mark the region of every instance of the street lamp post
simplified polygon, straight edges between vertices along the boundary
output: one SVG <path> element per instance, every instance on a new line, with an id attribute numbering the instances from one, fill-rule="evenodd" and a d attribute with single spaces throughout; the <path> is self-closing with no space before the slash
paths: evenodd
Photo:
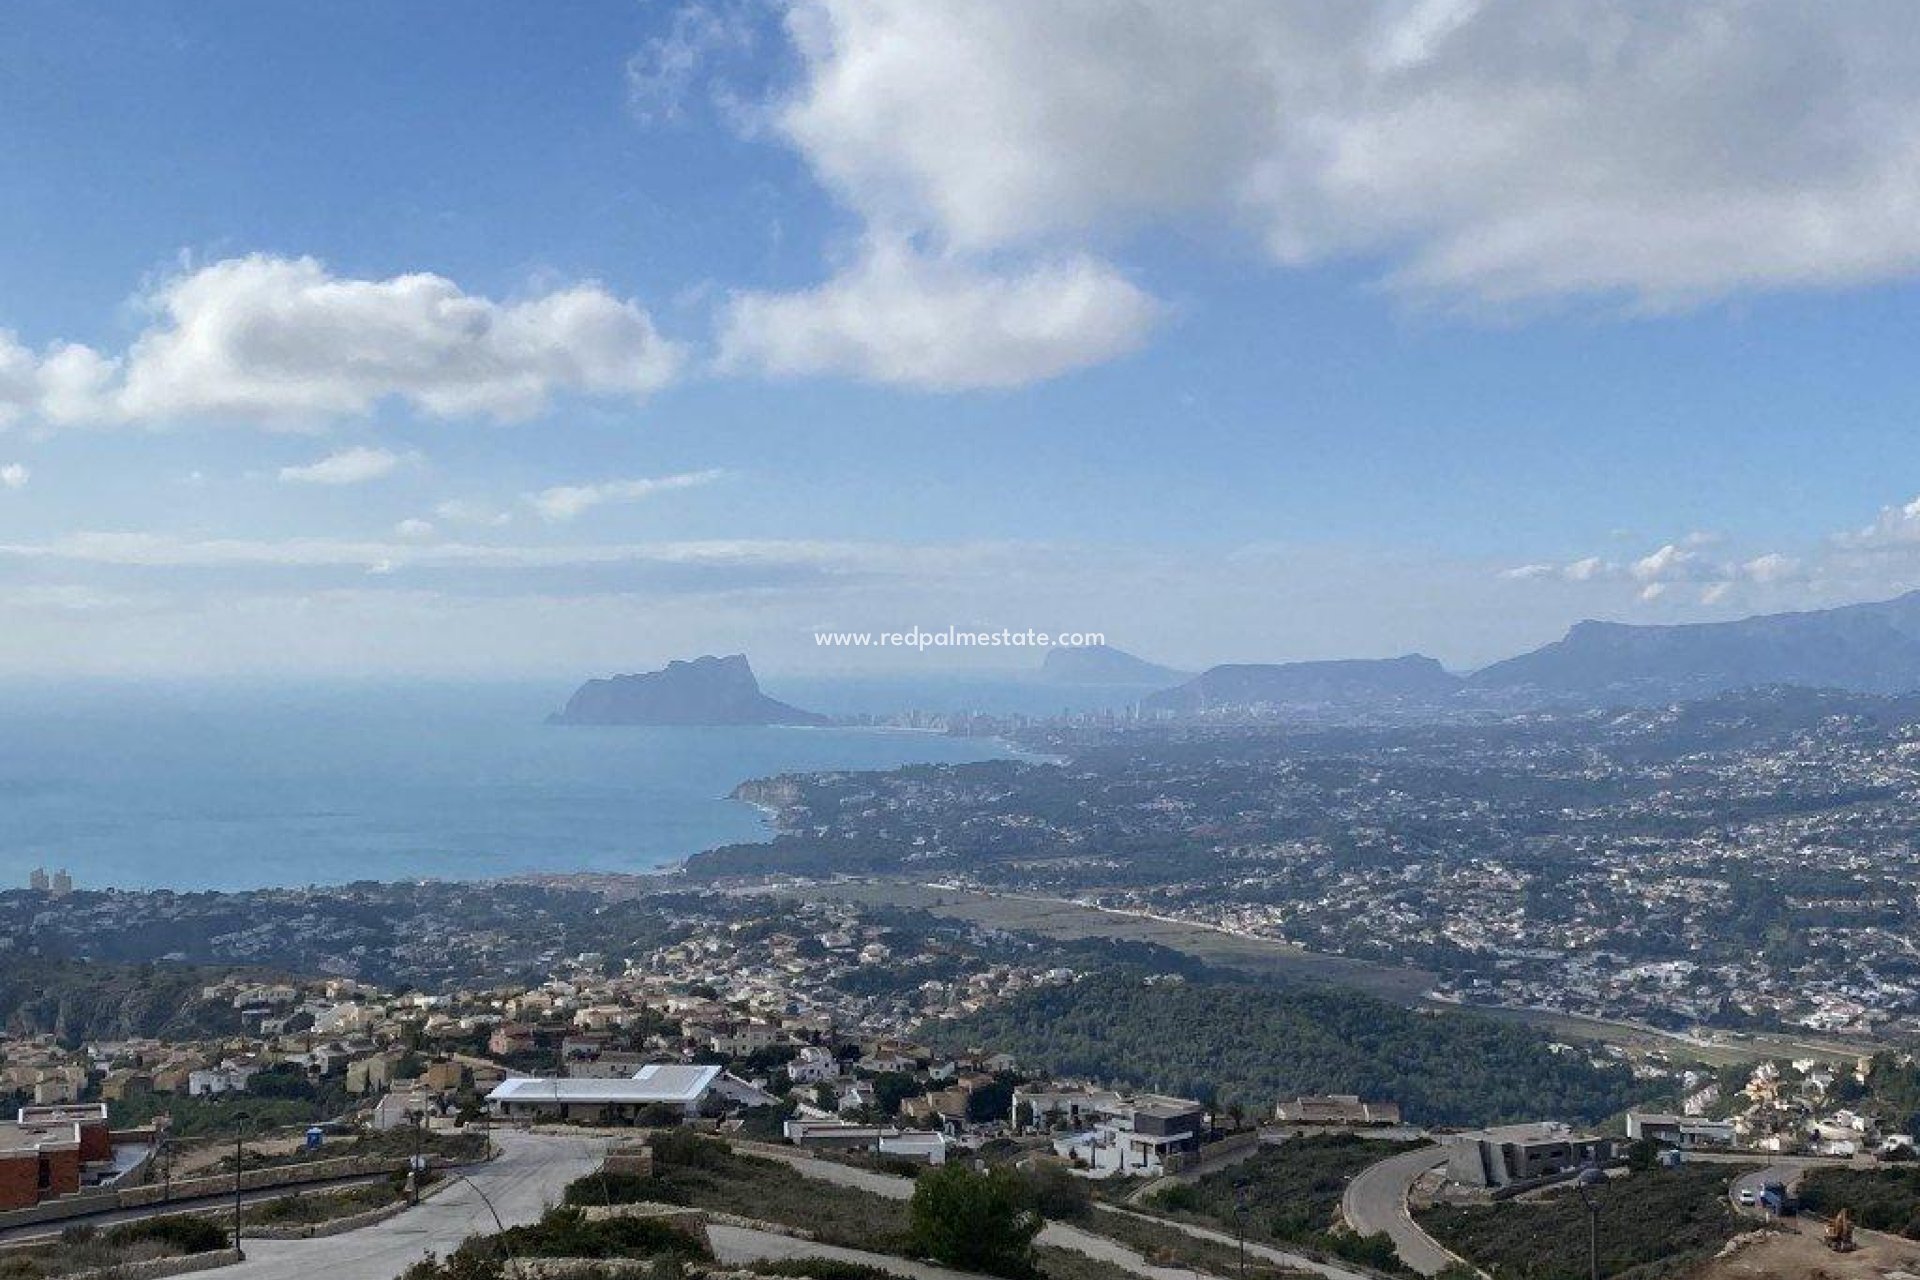
<path id="1" fill-rule="evenodd" d="M 413 1157 L 410 1166 L 409 1184 L 411 1203 L 418 1205 L 420 1198 L 420 1186 L 425 1114 L 415 1115 L 414 1132 L 415 1136 Z"/>
<path id="2" fill-rule="evenodd" d="M 1599 1280 L 1599 1271 L 1597 1245 L 1597 1230 L 1601 1205 L 1594 1189 L 1605 1181 L 1605 1173 L 1596 1165 L 1589 1164 L 1581 1170 L 1576 1180 L 1576 1188 L 1587 1211 L 1589 1224 L 1589 1280 Z"/>
<path id="3" fill-rule="evenodd" d="M 1246 1221 L 1249 1210 L 1248 1205 L 1248 1187 L 1246 1181 L 1237 1181 L 1235 1185 L 1236 1196 L 1235 1207 L 1236 1230 L 1239 1258 L 1239 1272 L 1240 1280 L 1244 1280 L 1247 1274 Z"/>

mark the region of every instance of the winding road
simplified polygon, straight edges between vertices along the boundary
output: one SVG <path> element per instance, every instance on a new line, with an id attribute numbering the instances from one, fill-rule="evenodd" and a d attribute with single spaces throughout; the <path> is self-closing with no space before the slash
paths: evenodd
<path id="1" fill-rule="evenodd" d="M 1411 1187 L 1423 1174 L 1445 1163 L 1446 1153 L 1442 1147 L 1430 1146 L 1397 1155 L 1368 1167 L 1350 1181 L 1342 1198 L 1343 1215 L 1354 1230 L 1363 1235 L 1386 1233 L 1403 1263 L 1421 1275 L 1433 1276 L 1461 1260 L 1422 1229 L 1412 1217 L 1407 1200 Z"/>
<path id="2" fill-rule="evenodd" d="M 1155 1265 L 1129 1247 L 1089 1229 L 1062 1222 L 1048 1222 L 1036 1239 L 1040 1244 L 1078 1252 L 1146 1280 L 1212 1280 L 1211 1276 L 1185 1268 Z M 742 1144 L 742 1148 L 789 1165 L 803 1176 L 853 1188 L 890 1199 L 910 1199 L 914 1185 L 911 1179 L 810 1157 L 793 1150 L 755 1144 L 749 1148 Z M 1326 1280 L 1371 1280 L 1366 1274 L 1305 1255 L 1248 1241 L 1247 1254 L 1286 1267 L 1320 1275 Z M 1232 1246 L 1237 1242 L 1231 1234 L 1095 1202 L 1096 1213 L 1138 1218 L 1207 1242 Z M 788 1248 L 803 1248 L 796 1242 L 788 1241 Z"/>

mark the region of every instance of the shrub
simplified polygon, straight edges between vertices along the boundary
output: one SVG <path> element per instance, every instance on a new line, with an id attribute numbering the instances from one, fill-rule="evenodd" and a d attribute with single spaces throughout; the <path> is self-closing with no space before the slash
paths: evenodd
<path id="1" fill-rule="evenodd" d="M 513 1256 L 538 1256 L 592 1258 L 648 1256 L 707 1257 L 706 1246 L 673 1224 L 650 1218 L 614 1218 L 589 1222 L 577 1208 L 563 1208 L 550 1211 L 537 1225 L 512 1228 L 492 1239 Z"/>
<path id="2" fill-rule="evenodd" d="M 1146 1198 L 1154 1208 L 1168 1212 L 1203 1212 L 1206 1207 L 1206 1199 L 1196 1187 L 1183 1183 L 1172 1183 L 1153 1192 Z"/>
<path id="3" fill-rule="evenodd" d="M 148 1242 L 163 1244 L 188 1254 L 207 1252 L 224 1248 L 228 1245 L 228 1231 L 205 1217 L 174 1216 L 146 1219 L 113 1227 L 106 1234 L 106 1240 L 110 1245 L 119 1246 Z"/>
<path id="4" fill-rule="evenodd" d="M 574 1206 L 625 1204 L 661 1201 L 661 1192 L 668 1187 L 660 1178 L 628 1172 L 603 1170 L 585 1176 L 569 1184 L 563 1194 L 563 1203 Z"/>
<path id="5" fill-rule="evenodd" d="M 1087 1183 L 1058 1165 L 1041 1165 L 1022 1172 L 1034 1208 L 1046 1219 L 1067 1220 L 1085 1218 L 1092 1210 L 1092 1195 Z"/>
<path id="6" fill-rule="evenodd" d="M 666 1131 L 654 1137 L 649 1144 L 653 1160 L 658 1165 L 692 1168 L 717 1169 L 726 1167 L 733 1158 L 731 1150 L 724 1142 L 703 1137 L 688 1129 L 680 1128 Z"/>
<path id="7" fill-rule="evenodd" d="M 919 1178 L 909 1207 L 911 1231 L 915 1247 L 937 1261 L 964 1270 L 974 1270 L 1005 1277 L 1026 1277 L 1033 1274 L 1032 1242 L 1044 1223 L 1033 1207 L 1031 1192 L 1022 1178 L 1002 1167 L 979 1173 L 960 1165 L 946 1165 Z"/>

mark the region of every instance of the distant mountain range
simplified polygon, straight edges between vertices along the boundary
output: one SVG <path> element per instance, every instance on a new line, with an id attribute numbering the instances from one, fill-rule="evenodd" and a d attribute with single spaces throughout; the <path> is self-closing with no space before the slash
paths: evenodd
<path id="1" fill-rule="evenodd" d="M 1460 677 L 1426 657 L 1219 666 L 1143 700 L 1147 712 L 1187 715 L 1266 707 L 1308 706 L 1354 708 L 1451 703 L 1625 705 L 1678 701 L 1746 688 L 1784 685 L 1882 695 L 1920 691 L 1920 591 L 1885 601 L 1703 624 L 1646 625 L 1593 621 L 1579 622 L 1560 640 Z"/>
<path id="2" fill-rule="evenodd" d="M 1295 705 L 1348 706 L 1386 702 L 1436 702 L 1453 696 L 1463 686 L 1461 678 L 1447 671 L 1434 659 L 1419 654 L 1390 659 L 1313 661 L 1278 664 L 1233 664 L 1214 667 L 1181 685 L 1149 695 L 1142 704 L 1145 711 L 1186 715 L 1221 709 Z"/>
<path id="3" fill-rule="evenodd" d="M 1526 654 L 1495 663 L 1469 677 L 1470 688 L 1547 699 L 1603 703 L 1677 699 L 1760 685 L 1791 685 L 1872 693 L 1897 693 L 1920 689 L 1920 591 L 1891 600 L 1812 611 L 1758 616 L 1731 622 L 1656 626 L 1587 621 L 1575 625 L 1563 639 Z"/>
<path id="4" fill-rule="evenodd" d="M 574 693 L 562 711 L 549 718 L 554 724 L 582 725 L 734 726 L 753 725 L 826 725 L 827 717 L 776 700 L 763 694 L 744 654 L 723 657 L 705 656 L 689 661 L 674 661 L 662 670 L 587 681 Z"/>
<path id="5" fill-rule="evenodd" d="M 1087 646 L 1058 646 L 1048 648 L 1040 668 L 1041 679 L 1060 684 L 1120 686 L 1124 685 L 1157 686 L 1169 685 L 1188 678 L 1192 673 L 1156 664 L 1111 646 L 1102 644 Z"/>
<path id="6" fill-rule="evenodd" d="M 1339 711 L 1562 704 L 1600 707 L 1681 701 L 1746 688 L 1782 685 L 1880 695 L 1920 691 L 1920 591 L 1892 600 L 1702 624 L 1650 625 L 1581 621 L 1559 640 L 1460 677 L 1426 656 L 1216 666 L 1193 677 L 1106 645 L 1049 649 L 1040 668 L 1041 679 L 1062 685 L 1163 687 L 1140 704 L 1150 714 L 1185 716 L 1268 708 L 1321 708 Z M 662 671 L 587 681 L 552 720 L 566 724 L 711 725 L 819 725 L 827 718 L 763 695 L 745 656 L 675 661 Z"/>

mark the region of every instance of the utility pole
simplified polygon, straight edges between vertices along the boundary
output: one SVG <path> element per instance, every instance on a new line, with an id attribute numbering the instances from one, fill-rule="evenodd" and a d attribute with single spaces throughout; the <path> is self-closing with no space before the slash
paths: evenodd
<path id="1" fill-rule="evenodd" d="M 242 1111 L 235 1114 L 235 1150 L 233 1232 L 233 1246 L 237 1258 L 244 1261 L 244 1253 L 242 1249 L 242 1191 L 243 1140 L 246 1125 L 250 1118 L 247 1112 Z"/>
<path id="2" fill-rule="evenodd" d="M 1582 1169 L 1576 1179 L 1576 1188 L 1587 1211 L 1589 1222 L 1589 1280 L 1599 1280 L 1599 1270 L 1597 1246 L 1597 1231 L 1601 1204 L 1593 1189 L 1605 1182 L 1605 1173 L 1596 1165 L 1590 1164 Z"/>

